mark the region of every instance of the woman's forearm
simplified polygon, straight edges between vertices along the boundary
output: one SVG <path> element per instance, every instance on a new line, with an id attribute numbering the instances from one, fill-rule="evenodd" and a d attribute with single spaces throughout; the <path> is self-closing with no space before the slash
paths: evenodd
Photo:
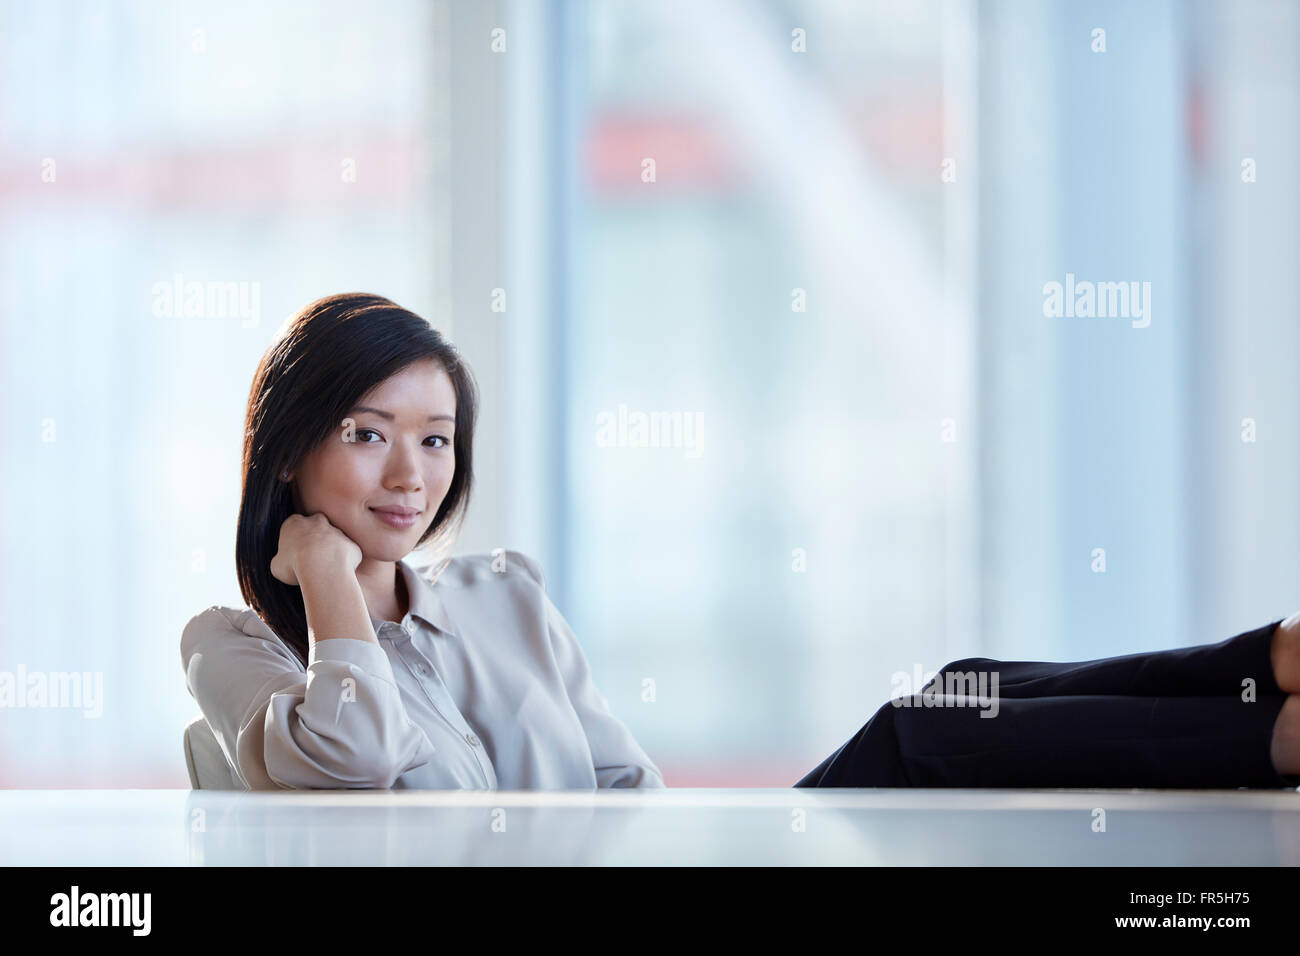
<path id="1" fill-rule="evenodd" d="M 319 641 L 337 638 L 348 638 L 368 641 L 377 645 L 378 642 L 361 587 L 353 570 L 345 563 L 330 558 L 308 559 L 305 565 L 296 569 L 303 596 L 307 620 L 309 645 Z"/>

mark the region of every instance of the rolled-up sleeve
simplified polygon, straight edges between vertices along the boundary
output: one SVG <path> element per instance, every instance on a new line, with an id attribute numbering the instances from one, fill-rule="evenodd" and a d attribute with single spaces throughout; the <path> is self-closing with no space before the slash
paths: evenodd
<path id="1" fill-rule="evenodd" d="M 584 729 L 592 755 L 598 788 L 662 788 L 666 786 L 661 773 L 625 725 L 612 714 L 607 700 L 598 690 L 591 676 L 589 665 L 574 633 L 545 590 L 545 581 L 539 564 L 532 558 L 520 555 L 541 589 L 542 598 L 545 604 L 546 621 L 554 657 L 561 672 L 569 699 Z"/>
<path id="2" fill-rule="evenodd" d="M 408 718 L 387 655 L 377 644 L 345 637 L 313 642 L 306 671 L 281 643 L 242 631 L 220 608 L 212 607 L 194 617 L 184 629 L 181 646 L 187 685 L 231 765 L 249 789 L 299 789 L 390 788 L 398 776 L 433 759 L 436 751 L 426 734 Z"/>

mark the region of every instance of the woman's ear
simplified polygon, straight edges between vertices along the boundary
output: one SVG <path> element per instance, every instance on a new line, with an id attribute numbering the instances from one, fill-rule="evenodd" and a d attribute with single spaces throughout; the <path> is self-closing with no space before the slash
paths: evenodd
<path id="1" fill-rule="evenodd" d="M 299 495 L 299 490 L 297 486 L 294 482 L 295 473 L 289 469 L 283 469 L 279 474 L 278 478 L 283 483 L 289 485 L 291 498 L 295 512 L 299 514 L 304 514 Z"/>

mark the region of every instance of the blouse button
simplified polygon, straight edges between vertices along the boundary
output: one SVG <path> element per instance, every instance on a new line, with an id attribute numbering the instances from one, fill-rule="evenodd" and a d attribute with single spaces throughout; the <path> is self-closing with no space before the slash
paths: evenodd
<path id="1" fill-rule="evenodd" d="M 419 671 L 423 674 L 428 675 L 429 670 L 426 664 L 420 663 L 418 666 Z"/>
<path id="2" fill-rule="evenodd" d="M 480 743 L 479 739 L 472 733 L 467 733 L 465 736 L 466 740 L 473 746 L 477 747 Z"/>

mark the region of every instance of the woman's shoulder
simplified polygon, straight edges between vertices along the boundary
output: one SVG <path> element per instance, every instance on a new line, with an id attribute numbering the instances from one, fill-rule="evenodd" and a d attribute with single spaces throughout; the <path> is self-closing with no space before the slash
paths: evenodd
<path id="1" fill-rule="evenodd" d="M 250 607 L 238 607 L 222 605 L 212 605 L 190 618 L 182 632 L 181 647 L 183 657 L 187 657 L 202 640 L 211 637 L 228 637 L 249 636 L 271 641 L 277 644 L 281 643 L 274 633 Z"/>
<path id="2" fill-rule="evenodd" d="M 544 587 L 545 581 L 540 562 L 532 556 L 514 549 L 497 548 L 490 551 L 459 554 L 423 565 L 412 560 L 412 566 L 434 586 L 461 589 L 487 586 Z"/>
<path id="3" fill-rule="evenodd" d="M 222 605 L 212 605 L 192 617 L 187 625 L 189 627 L 239 631 L 245 633 L 252 633 L 250 626 L 250 619 L 261 624 L 261 620 L 251 608 Z"/>

